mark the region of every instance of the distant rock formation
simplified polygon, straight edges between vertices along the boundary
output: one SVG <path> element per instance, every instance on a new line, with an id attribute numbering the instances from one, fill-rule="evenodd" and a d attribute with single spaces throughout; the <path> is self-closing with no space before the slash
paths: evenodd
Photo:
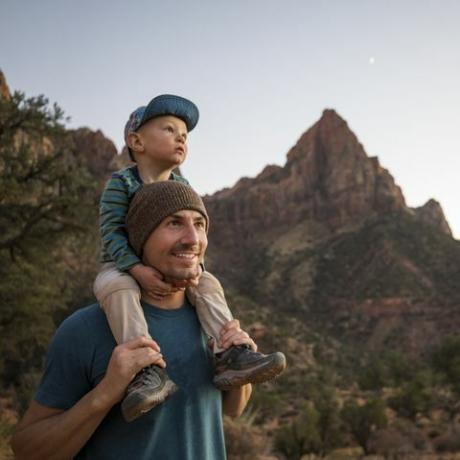
<path id="1" fill-rule="evenodd" d="M 301 136 L 297 143 L 287 154 L 287 161 L 284 167 L 269 165 L 255 178 L 244 178 L 238 181 L 234 187 L 223 190 L 205 198 L 213 223 L 211 231 L 216 238 L 229 240 L 233 244 L 255 235 L 261 239 L 265 230 L 295 225 L 306 220 L 314 221 L 333 231 L 358 222 L 373 215 L 390 212 L 408 210 L 401 190 L 387 170 L 380 165 L 377 157 L 369 158 L 353 132 L 349 128 L 346 122 L 333 110 L 324 110 L 321 119 Z M 229 232 L 229 226 L 238 227 L 233 232 Z"/>
<path id="2" fill-rule="evenodd" d="M 422 206 L 414 209 L 415 215 L 419 221 L 436 227 L 441 230 L 448 235 L 452 235 L 451 229 L 444 214 L 443 210 L 439 202 L 433 199 L 431 199 Z"/>
<path id="3" fill-rule="evenodd" d="M 309 325 L 319 323 L 334 335 L 362 341 L 377 350 L 384 342 L 398 348 L 404 343 L 407 351 L 416 353 L 435 343 L 440 332 L 450 333 L 459 322 L 445 319 L 458 316 L 460 298 L 456 287 L 460 281 L 460 242 L 454 240 L 440 204 L 432 200 L 420 208 L 412 209 L 407 206 L 401 190 L 389 172 L 381 166 L 376 157 L 369 157 L 345 121 L 333 109 L 324 111 L 319 121 L 304 133 L 288 153 L 284 167 L 269 165 L 255 178 L 242 178 L 234 186 L 204 197 L 211 219 L 207 266 L 228 286 L 262 305 L 269 305 L 275 315 L 280 311 L 296 312 L 303 319 L 307 313 Z"/>
<path id="4" fill-rule="evenodd" d="M 11 98 L 11 94 L 8 86 L 6 80 L 5 76 L 1 70 L 0 71 L 0 98 L 10 99 Z"/>
<path id="5" fill-rule="evenodd" d="M 116 170 L 114 160 L 118 158 L 117 154 L 117 150 L 113 142 L 104 136 L 100 130 L 94 132 L 88 128 L 79 128 L 79 129 L 71 131 L 72 137 L 77 150 L 85 159 L 90 173 L 97 179 L 102 180 L 106 179 L 112 171 Z"/>

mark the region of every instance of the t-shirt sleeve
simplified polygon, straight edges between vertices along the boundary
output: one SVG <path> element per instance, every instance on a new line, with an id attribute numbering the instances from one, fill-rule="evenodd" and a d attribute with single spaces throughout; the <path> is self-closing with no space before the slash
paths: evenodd
<path id="1" fill-rule="evenodd" d="M 83 362 L 88 362 L 84 355 L 88 352 L 88 342 L 83 339 L 81 332 L 81 328 L 75 328 L 73 319 L 69 318 L 63 322 L 56 332 L 52 340 L 47 354 L 44 373 L 35 396 L 35 400 L 39 403 L 48 407 L 66 410 L 70 408 L 92 389 L 90 381 L 88 377 L 89 373 Z M 80 330 L 79 336 L 76 332 Z"/>

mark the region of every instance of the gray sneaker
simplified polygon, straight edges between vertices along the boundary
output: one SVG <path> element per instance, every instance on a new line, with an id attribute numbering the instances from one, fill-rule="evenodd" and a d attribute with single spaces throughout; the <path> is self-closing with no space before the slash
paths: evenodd
<path id="1" fill-rule="evenodd" d="M 128 387 L 126 395 L 121 404 L 121 410 L 124 418 L 127 422 L 131 422 L 157 405 L 164 401 L 177 390 L 177 386 L 169 377 L 164 369 L 155 365 L 150 365 L 139 372 Z"/>
<path id="2" fill-rule="evenodd" d="M 221 390 L 228 390 L 234 387 L 238 387 L 250 383 L 261 383 L 270 380 L 274 378 L 283 372 L 286 366 L 286 359 L 283 353 L 277 352 L 266 355 L 258 352 L 254 352 L 249 346 L 240 345 L 238 346 L 233 346 L 223 352 L 216 355 L 216 361 L 215 376 L 213 382 L 216 387 Z"/>

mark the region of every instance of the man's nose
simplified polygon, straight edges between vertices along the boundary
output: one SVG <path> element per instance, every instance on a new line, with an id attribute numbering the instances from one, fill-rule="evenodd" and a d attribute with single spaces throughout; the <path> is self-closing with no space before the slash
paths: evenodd
<path id="1" fill-rule="evenodd" d="M 199 235 L 199 233 L 196 227 L 192 224 L 188 224 L 188 225 L 184 227 L 184 232 L 182 236 L 181 241 L 183 244 L 194 245 L 198 244 L 200 240 Z"/>

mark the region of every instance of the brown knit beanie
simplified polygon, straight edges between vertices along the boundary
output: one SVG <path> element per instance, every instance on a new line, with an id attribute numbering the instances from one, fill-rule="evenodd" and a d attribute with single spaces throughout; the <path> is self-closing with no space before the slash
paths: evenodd
<path id="1" fill-rule="evenodd" d="M 206 232 L 209 227 L 209 218 L 202 200 L 200 196 L 189 186 L 177 181 L 169 180 L 144 185 L 136 192 L 130 204 L 126 219 L 126 225 L 130 244 L 138 256 L 141 257 L 144 244 L 150 235 L 161 222 L 167 217 L 181 210 L 194 210 L 199 212 L 206 218 Z"/>

